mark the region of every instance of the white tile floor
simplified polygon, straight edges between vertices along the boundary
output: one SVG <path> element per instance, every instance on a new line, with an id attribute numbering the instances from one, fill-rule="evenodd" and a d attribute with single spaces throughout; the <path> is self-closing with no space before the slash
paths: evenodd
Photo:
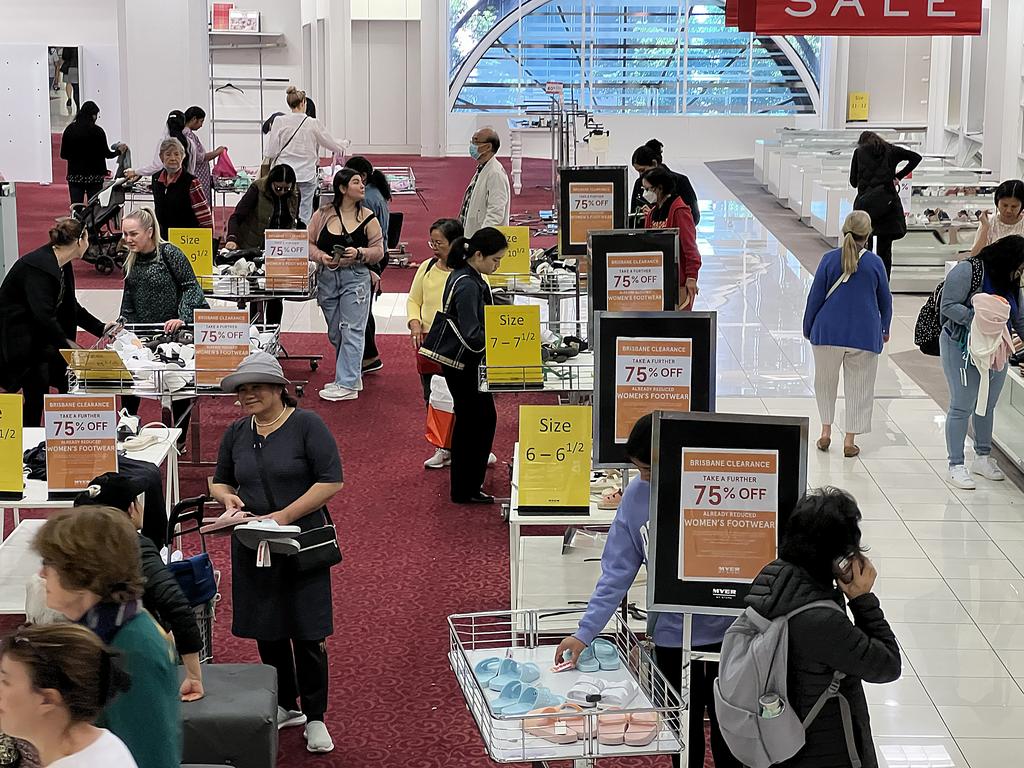
<path id="1" fill-rule="evenodd" d="M 980 480 L 977 492 L 956 491 L 945 484 L 944 412 L 885 354 L 879 368 L 873 433 L 857 439 L 864 453 L 858 459 L 844 459 L 840 453 L 808 452 L 809 483 L 848 488 L 863 506 L 865 538 L 879 569 L 877 592 L 905 652 L 905 673 L 895 684 L 867 687 L 880 764 L 889 768 L 1003 768 L 1024 763 L 1024 559 L 1024 493 L 1011 484 Z M 699 234 L 703 260 L 700 304 L 719 313 L 719 410 L 733 412 L 809 416 L 813 433 L 820 427 L 813 392 L 813 359 L 800 331 L 804 301 L 812 276 L 749 213 L 702 164 L 685 168 L 705 202 Z M 922 300 L 897 296 L 889 353 L 912 349 L 913 323 Z M 404 295 L 388 293 L 375 307 L 380 333 L 404 333 Z M 286 304 L 285 330 L 323 332 L 323 322 L 315 304 Z M 83 292 L 86 303 L 103 318 L 115 312 L 119 297 L 114 291 Z M 844 416 L 841 400 L 836 425 L 840 434 Z"/>

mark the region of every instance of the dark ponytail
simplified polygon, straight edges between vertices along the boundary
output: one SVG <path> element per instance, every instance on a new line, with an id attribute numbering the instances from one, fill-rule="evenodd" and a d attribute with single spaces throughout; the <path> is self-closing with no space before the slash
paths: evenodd
<path id="1" fill-rule="evenodd" d="M 631 162 L 633 166 L 650 166 L 661 165 L 663 162 L 663 145 L 658 139 L 651 139 L 643 145 L 637 148 L 632 155 Z"/>
<path id="2" fill-rule="evenodd" d="M 356 155 L 348 159 L 345 164 L 345 167 L 356 171 L 362 176 L 366 177 L 367 184 L 374 186 L 381 194 L 384 199 L 388 201 L 392 200 L 392 193 L 389 182 L 383 173 L 375 169 L 370 161 L 365 157 Z"/>
<path id="3" fill-rule="evenodd" d="M 56 220 L 55 225 L 48 230 L 49 245 L 54 246 L 65 246 L 70 245 L 76 242 L 81 238 L 84 228 L 81 222 L 71 217 L 63 217 Z"/>
<path id="4" fill-rule="evenodd" d="M 478 252 L 485 256 L 491 256 L 508 248 L 506 236 L 494 227 L 486 227 L 479 230 L 471 238 L 459 237 L 451 244 L 447 262 L 448 267 L 454 270 L 465 266 L 469 258 Z"/>
<path id="5" fill-rule="evenodd" d="M 181 143 L 183 152 L 183 168 L 187 171 L 190 164 L 190 148 L 189 143 L 185 137 L 183 132 L 187 122 L 185 113 L 179 110 L 172 110 L 168 115 L 166 123 L 169 137 L 177 139 Z"/>

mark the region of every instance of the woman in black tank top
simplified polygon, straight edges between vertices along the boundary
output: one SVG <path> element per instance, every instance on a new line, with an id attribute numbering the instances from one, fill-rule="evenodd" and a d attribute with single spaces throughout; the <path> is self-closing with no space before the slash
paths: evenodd
<path id="1" fill-rule="evenodd" d="M 334 381 L 320 392 L 320 398 L 330 401 L 355 400 L 362 388 L 361 368 L 365 328 L 369 307 L 371 284 L 369 266 L 384 258 L 383 235 L 380 224 L 372 212 L 362 204 L 365 194 L 361 176 L 350 169 L 342 169 L 334 178 L 334 203 L 315 212 L 309 224 L 310 259 L 321 265 L 319 276 L 318 300 L 327 322 L 329 339 L 336 349 L 337 357 Z"/>

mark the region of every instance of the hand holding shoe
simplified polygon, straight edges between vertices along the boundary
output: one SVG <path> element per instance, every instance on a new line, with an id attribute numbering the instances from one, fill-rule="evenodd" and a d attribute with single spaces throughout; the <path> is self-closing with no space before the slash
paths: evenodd
<path id="1" fill-rule="evenodd" d="M 554 663 L 556 667 L 569 659 L 575 667 L 580 655 L 587 646 L 575 636 L 570 636 L 563 639 L 556 650 Z M 564 658 L 566 650 L 572 654 L 570 659 Z"/>

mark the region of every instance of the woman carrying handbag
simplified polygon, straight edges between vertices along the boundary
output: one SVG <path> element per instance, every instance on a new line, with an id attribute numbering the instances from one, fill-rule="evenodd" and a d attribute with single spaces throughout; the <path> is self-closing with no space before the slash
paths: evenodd
<path id="1" fill-rule="evenodd" d="M 453 270 L 448 278 L 442 301 L 442 308 L 436 315 L 418 353 L 440 364 L 454 402 L 455 423 L 452 434 L 450 496 L 454 503 L 493 504 L 494 498 L 482 490 L 496 427 L 496 413 L 492 394 L 479 391 L 479 368 L 485 353 L 484 307 L 493 303 L 489 287 L 483 275 L 495 274 L 508 247 L 506 237 L 494 227 L 485 227 L 469 238 L 458 238 L 451 245 L 446 264 Z"/>
<path id="2" fill-rule="evenodd" d="M 821 435 L 815 446 L 822 452 L 829 451 L 841 368 L 845 377 L 846 431 L 843 455 L 850 459 L 860 454 L 860 449 L 855 443 L 856 434 L 871 432 L 875 381 L 879 357 L 884 343 L 888 342 L 892 313 L 892 298 L 883 262 L 877 255 L 864 249 L 873 229 L 870 217 L 864 211 L 853 211 L 844 222 L 842 248 L 826 253 L 818 266 L 807 301 L 803 324 L 804 336 L 811 342 L 815 361 L 814 388 L 822 424 Z"/>

